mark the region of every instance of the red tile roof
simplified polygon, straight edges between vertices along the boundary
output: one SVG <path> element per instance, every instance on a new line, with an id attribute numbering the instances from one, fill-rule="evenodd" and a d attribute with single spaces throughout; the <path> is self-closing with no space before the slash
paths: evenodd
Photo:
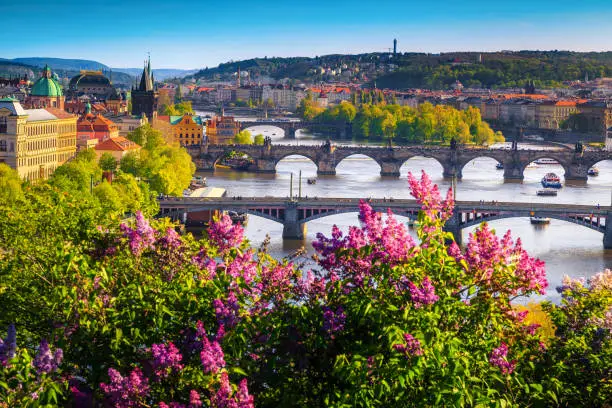
<path id="1" fill-rule="evenodd" d="M 142 148 L 139 145 L 123 137 L 117 137 L 113 138 L 110 138 L 105 141 L 100 143 L 95 146 L 95 149 L 101 151 L 123 151 L 136 150 Z"/>

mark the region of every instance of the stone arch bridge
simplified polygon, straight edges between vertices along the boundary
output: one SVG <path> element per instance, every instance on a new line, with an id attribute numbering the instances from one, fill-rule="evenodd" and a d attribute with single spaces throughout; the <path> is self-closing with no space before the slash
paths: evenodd
<path id="1" fill-rule="evenodd" d="M 261 197 L 244 197 L 237 199 L 227 197 L 219 198 L 189 198 L 171 197 L 159 201 L 160 215 L 178 219 L 189 213 L 214 210 L 244 212 L 283 224 L 283 238 L 292 239 L 301 239 L 305 237 L 306 224 L 310 221 L 332 215 L 359 211 L 359 199 L 351 198 L 314 198 L 293 200 L 285 198 Z M 552 218 L 574 223 L 603 233 L 603 244 L 606 249 L 612 248 L 612 222 L 607 222 L 612 213 L 612 207 L 598 207 L 583 205 L 505 202 L 487 203 L 475 201 L 457 201 L 452 218 L 447 221 L 445 228 L 452 233 L 457 243 L 461 244 L 461 229 L 483 222 L 506 218 L 538 216 Z M 397 199 L 368 199 L 369 204 L 377 211 L 384 212 L 390 208 L 395 214 L 415 219 L 421 207 L 415 200 Z"/>
<path id="2" fill-rule="evenodd" d="M 268 120 L 246 121 L 241 121 L 237 120 L 240 126 L 240 130 L 245 130 L 245 129 L 257 126 L 270 126 L 282 129 L 285 133 L 285 137 L 291 139 L 295 139 L 296 131 L 301 129 L 305 129 L 326 134 L 334 135 L 334 137 L 344 139 L 352 137 L 352 126 L 350 123 L 342 122 L 329 122 L 307 121 L 290 121 Z"/>
<path id="3" fill-rule="evenodd" d="M 504 180 L 523 180 L 525 168 L 533 161 L 543 158 L 550 158 L 558 161 L 565 171 L 565 180 L 587 180 L 589 168 L 603 160 L 612 159 L 612 152 L 600 150 L 592 150 L 577 152 L 572 149 L 546 150 L 540 149 L 522 149 L 518 150 L 479 148 L 460 148 L 421 146 L 383 147 L 371 146 L 338 146 L 327 143 L 322 145 L 295 145 L 267 144 L 262 146 L 254 145 L 204 145 L 187 148 L 199 171 L 213 171 L 217 162 L 230 151 L 239 151 L 248 155 L 254 160 L 253 171 L 265 173 L 274 173 L 278 162 L 287 156 L 298 155 L 308 158 L 316 165 L 318 174 L 323 175 L 336 175 L 336 168 L 343 159 L 353 155 L 364 155 L 374 160 L 381 168 L 381 175 L 399 177 L 401 165 L 411 158 L 419 156 L 435 159 L 442 165 L 444 177 L 462 177 L 462 170 L 472 159 L 483 157 L 489 157 L 504 165 Z"/>

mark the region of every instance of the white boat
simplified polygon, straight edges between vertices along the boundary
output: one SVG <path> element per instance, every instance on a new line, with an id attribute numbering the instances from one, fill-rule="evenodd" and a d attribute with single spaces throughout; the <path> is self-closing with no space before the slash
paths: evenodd
<path id="1" fill-rule="evenodd" d="M 599 169 L 596 167 L 591 167 L 588 171 L 588 175 L 593 176 L 598 176 L 599 174 Z"/>
<path id="2" fill-rule="evenodd" d="M 530 220 L 531 224 L 538 225 L 544 225 L 549 224 L 551 220 L 547 217 L 533 216 L 529 218 L 531 219 Z"/>
<path id="3" fill-rule="evenodd" d="M 546 189 L 537 190 L 536 194 L 539 196 L 557 196 L 558 192 L 557 190 L 550 188 L 544 188 Z"/>
<path id="4" fill-rule="evenodd" d="M 537 163 L 533 162 L 531 163 L 529 163 L 526 167 L 527 169 L 534 168 L 538 168 L 538 167 Z"/>

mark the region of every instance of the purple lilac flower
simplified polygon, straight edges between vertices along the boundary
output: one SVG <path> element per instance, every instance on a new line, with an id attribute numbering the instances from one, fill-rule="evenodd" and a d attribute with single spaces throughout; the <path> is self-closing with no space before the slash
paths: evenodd
<path id="1" fill-rule="evenodd" d="M 149 390 L 148 381 L 143 375 L 140 369 L 136 368 L 126 377 L 122 377 L 117 370 L 110 368 L 108 372 L 110 380 L 110 384 L 101 383 L 100 387 L 105 394 L 108 400 L 114 407 L 119 408 L 139 407 L 142 406 L 141 402 L 148 394 Z"/>
<path id="2" fill-rule="evenodd" d="M 224 353 L 219 343 L 215 340 L 209 341 L 203 328 L 199 321 L 198 329 L 198 333 L 202 338 L 201 342 L 202 346 L 200 357 L 203 368 L 205 373 L 217 373 L 219 369 L 225 366 Z"/>
<path id="3" fill-rule="evenodd" d="M 176 249 L 180 247 L 182 243 L 181 237 L 174 228 L 168 227 L 166 230 L 166 235 L 160 238 L 160 242 L 164 248 Z"/>
<path id="4" fill-rule="evenodd" d="M 151 347 L 151 351 L 153 359 L 152 363 L 155 373 L 158 377 L 165 378 L 174 370 L 178 371 L 182 370 L 183 366 L 181 363 L 182 357 L 179 351 L 171 341 L 167 345 L 161 344 L 153 344 Z"/>
<path id="5" fill-rule="evenodd" d="M 155 230 L 150 225 L 147 219 L 143 216 L 142 212 L 138 211 L 136 213 L 136 227 L 134 230 L 125 224 L 121 223 L 120 228 L 124 235 L 128 240 L 131 251 L 136 255 L 140 255 L 145 249 L 150 249 L 154 248 L 155 240 Z"/>
<path id="6" fill-rule="evenodd" d="M 224 253 L 230 249 L 239 245 L 243 240 L 244 228 L 239 224 L 233 225 L 231 219 L 227 214 L 223 214 L 220 219 L 212 223 L 211 224 L 208 230 L 208 234 L 211 241 L 215 243 L 221 252 Z"/>
<path id="7" fill-rule="evenodd" d="M 0 337 L 0 365 L 6 365 L 9 360 L 15 357 L 16 351 L 16 330 L 14 324 L 10 324 L 7 329 L 7 336 L 3 341 Z"/>
<path id="8" fill-rule="evenodd" d="M 195 390 L 191 390 L 190 393 L 190 397 L 189 408 L 197 408 L 202 407 L 203 403 L 201 402 L 199 393 Z"/>
<path id="9" fill-rule="evenodd" d="M 225 327 L 231 328 L 235 326 L 239 319 L 239 316 L 238 316 L 240 308 L 238 301 L 234 292 L 230 291 L 228 296 L 225 302 L 220 299 L 213 300 L 213 306 L 215 310 L 216 317 L 219 324 Z"/>
<path id="10" fill-rule="evenodd" d="M 511 374 L 516 366 L 516 360 L 509 362 L 507 359 L 508 350 L 508 346 L 502 341 L 501 344 L 498 348 L 493 349 L 489 359 L 490 364 L 495 366 L 499 368 L 503 374 Z"/>
<path id="11" fill-rule="evenodd" d="M 424 306 L 434 304 L 439 298 L 435 293 L 435 288 L 432 283 L 429 277 L 426 276 L 423 280 L 421 286 L 423 288 L 419 289 L 412 281 L 407 283 L 410 293 L 411 299 L 416 309 Z"/>
<path id="12" fill-rule="evenodd" d="M 334 311 L 328 307 L 323 307 L 323 330 L 329 335 L 333 338 L 333 334 L 337 332 L 342 331 L 344 327 L 346 319 L 346 315 L 341 305 Z"/>
<path id="13" fill-rule="evenodd" d="M 237 398 L 238 408 L 254 408 L 254 397 L 248 393 L 247 380 L 243 378 L 239 384 Z"/>
<path id="14" fill-rule="evenodd" d="M 44 338 L 40 344 L 37 354 L 34 359 L 33 364 L 38 374 L 47 374 L 56 370 L 61 363 L 63 356 L 63 351 L 59 348 L 52 354 L 48 343 Z"/>
<path id="15" fill-rule="evenodd" d="M 403 336 L 404 340 L 404 344 L 394 344 L 393 347 L 398 352 L 405 354 L 406 357 L 415 356 L 419 356 L 423 354 L 423 350 L 422 350 L 420 341 L 412 336 L 412 335 L 408 333 L 404 333 Z"/>

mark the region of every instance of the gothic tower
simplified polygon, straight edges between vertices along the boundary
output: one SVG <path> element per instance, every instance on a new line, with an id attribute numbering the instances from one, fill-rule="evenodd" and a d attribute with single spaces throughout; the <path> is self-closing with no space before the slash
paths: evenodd
<path id="1" fill-rule="evenodd" d="M 132 115 L 145 115 L 150 120 L 157 109 L 157 93 L 154 88 L 154 81 L 151 69 L 150 58 L 145 63 L 140 82 L 137 88 L 133 88 L 131 93 L 132 105 Z"/>

